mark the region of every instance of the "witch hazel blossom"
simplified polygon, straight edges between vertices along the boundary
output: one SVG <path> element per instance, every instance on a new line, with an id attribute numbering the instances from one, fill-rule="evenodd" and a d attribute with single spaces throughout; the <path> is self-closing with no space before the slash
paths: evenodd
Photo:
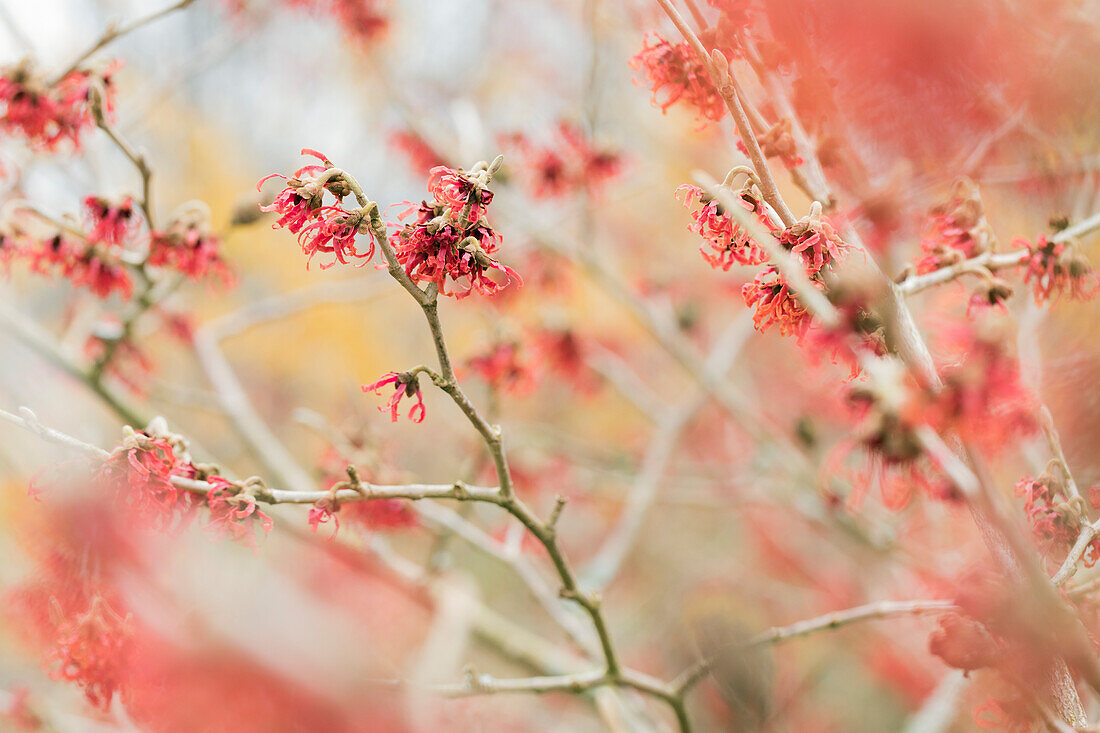
<path id="1" fill-rule="evenodd" d="M 735 264 L 749 266 L 762 264 L 767 261 L 766 253 L 725 211 L 720 203 L 700 188 L 690 184 L 683 184 L 675 192 L 689 210 L 698 203 L 700 207 L 691 211 L 692 223 L 688 228 L 704 240 L 700 247 L 700 253 L 713 268 L 727 271 Z M 777 231 L 769 216 L 763 201 L 752 192 L 751 188 L 744 188 L 737 194 L 743 207 L 755 215 L 758 221 L 770 231 Z"/>
<path id="2" fill-rule="evenodd" d="M 387 405 L 378 407 L 380 411 L 390 410 L 392 422 L 397 422 L 401 399 L 406 397 L 415 398 L 416 402 L 409 410 L 408 417 L 416 423 L 422 423 L 425 417 L 425 408 L 418 378 L 415 372 L 390 372 L 371 384 L 362 386 L 363 392 L 373 392 L 377 395 L 381 395 L 381 389 L 392 385 L 394 390 Z"/>
<path id="3" fill-rule="evenodd" d="M 213 487 L 206 493 L 206 504 L 210 513 L 209 520 L 206 527 L 255 549 L 257 526 L 264 536 L 274 527 L 273 520 L 259 508 L 256 497 L 244 485 L 230 481 L 220 476 L 214 475 L 205 479 Z"/>
<path id="4" fill-rule="evenodd" d="M 113 105 L 114 87 L 111 80 L 120 65 L 116 62 L 99 72 L 83 68 L 72 71 L 55 83 L 50 83 L 35 70 L 29 61 L 24 61 L 0 71 L 0 133 L 25 138 L 32 147 L 51 152 L 57 150 L 65 140 L 70 142 L 74 150 L 80 150 L 83 134 L 95 125 L 96 105 L 103 114 L 109 113 Z"/>
<path id="5" fill-rule="evenodd" d="M 95 595 L 87 612 L 71 619 L 64 620 L 59 623 L 55 645 L 47 655 L 51 678 L 75 682 L 83 691 L 91 706 L 106 710 L 115 696 L 124 686 L 125 673 L 132 642 L 131 620 L 118 614 L 103 597 Z"/>
<path id="6" fill-rule="evenodd" d="M 622 156 L 618 153 L 596 147 L 587 137 L 579 126 L 562 120 L 558 123 L 556 138 L 551 145 L 535 145 L 522 132 L 503 137 L 503 141 L 518 149 L 524 160 L 521 172 L 534 197 L 540 199 L 560 198 L 580 191 L 598 193 L 604 183 L 618 174 L 623 166 Z"/>
<path id="7" fill-rule="evenodd" d="M 181 445 L 168 436 L 155 436 L 127 429 L 122 443 L 104 463 L 99 472 L 98 480 L 120 494 L 122 499 L 139 520 L 156 527 L 166 529 L 191 516 L 198 503 L 193 493 L 176 487 L 172 482 L 172 476 L 194 477 L 196 472 L 189 462 L 177 455 Z"/>
<path id="8" fill-rule="evenodd" d="M 489 224 L 484 215 L 494 195 L 485 188 L 502 165 L 503 157 L 499 156 L 490 163 L 481 162 L 468 171 L 440 167 L 433 170 L 429 185 L 434 201 L 411 207 L 398 218 L 405 219 L 415 214 L 414 220 L 398 229 L 389 238 L 398 262 L 412 281 L 418 283 L 433 283 L 441 294 L 461 299 L 476 291 L 488 297 L 511 284 L 522 285 L 522 280 L 516 271 L 493 258 L 503 239 Z M 505 281 L 499 282 L 490 275 L 495 272 L 500 273 Z"/>
<path id="9" fill-rule="evenodd" d="M 19 251 L 18 255 L 27 260 L 30 270 L 37 274 L 51 276 L 57 275 L 68 280 L 76 287 L 86 288 L 104 300 L 115 293 L 125 300 L 132 296 L 134 287 L 133 281 L 126 266 L 121 263 L 117 252 L 113 252 L 109 246 L 78 238 L 65 232 L 59 232 L 53 236 L 37 242 Z"/>
<path id="10" fill-rule="evenodd" d="M 1063 296 L 1076 301 L 1089 300 L 1100 291 L 1100 279 L 1080 250 L 1079 244 L 1075 241 L 1057 241 L 1041 235 L 1034 244 L 1020 238 L 1013 241 L 1014 246 L 1028 249 L 1027 257 L 1022 264 L 1024 268 L 1024 283 L 1030 285 L 1035 302 L 1040 305 L 1049 300 L 1057 302 Z"/>
<path id="11" fill-rule="evenodd" d="M 297 235 L 299 244 L 309 261 L 318 253 L 333 254 L 333 261 L 321 265 L 323 270 L 337 263 L 348 264 L 350 259 L 370 260 L 376 250 L 367 210 L 363 209 L 353 212 L 344 209 L 339 203 L 352 193 L 352 186 L 344 173 L 333 166 L 326 156 L 314 150 L 304 148 L 300 153 L 318 158 L 322 164 L 312 164 L 301 167 L 290 177 L 272 173 L 257 182 L 257 191 L 271 178 L 282 178 L 286 184 L 270 205 L 260 207 L 260 211 L 276 213 L 278 217 L 272 228 L 283 228 Z M 368 249 L 362 252 L 356 247 L 359 234 L 368 237 Z M 335 198 L 336 204 L 325 204 L 326 192 Z"/>
<path id="12" fill-rule="evenodd" d="M 234 276 L 223 256 L 221 240 L 211 230 L 208 208 L 196 205 L 176 212 L 166 227 L 151 232 L 146 265 L 174 270 L 193 280 L 199 280 L 210 276 L 217 277 L 226 286 L 233 284 Z"/>
<path id="13" fill-rule="evenodd" d="M 90 223 L 90 229 L 87 233 L 87 238 L 94 242 L 102 242 L 112 246 L 122 246 L 136 230 L 138 223 L 135 217 L 134 204 L 130 196 L 117 201 L 95 196 L 89 196 L 83 201 Z"/>
<path id="14" fill-rule="evenodd" d="M 630 60 L 631 69 L 642 71 L 653 91 L 652 103 L 666 113 L 669 108 L 681 102 L 695 110 L 697 116 L 703 123 L 722 120 L 727 110 L 725 102 L 712 82 L 707 68 L 699 59 L 691 45 L 685 41 L 674 45 L 657 34 L 646 34 L 643 49 Z"/>

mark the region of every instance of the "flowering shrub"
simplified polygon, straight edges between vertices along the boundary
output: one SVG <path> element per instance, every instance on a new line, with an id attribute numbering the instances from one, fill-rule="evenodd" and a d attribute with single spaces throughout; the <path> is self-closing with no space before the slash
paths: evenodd
<path id="1" fill-rule="evenodd" d="M 1079 2 L 813 3 L 802 0 L 654 0 L 648 3 L 411 3 L 398 0 L 178 0 L 89 29 L 97 16 L 75 0 L 55 14 L 6 13 L 0 75 L 0 556 L 0 729 L 285 732 L 560 730 L 1093 730 L 1100 691 L 1100 463 L 1096 462 L 1095 245 L 1096 28 Z M 71 58 L 69 38 L 93 37 Z M 10 58 L 19 45 L 40 57 Z"/>

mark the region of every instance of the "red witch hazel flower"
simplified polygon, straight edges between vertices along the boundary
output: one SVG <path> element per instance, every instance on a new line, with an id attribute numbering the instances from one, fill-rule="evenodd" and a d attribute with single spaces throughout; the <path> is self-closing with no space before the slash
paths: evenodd
<path id="1" fill-rule="evenodd" d="M 759 265 L 767 261 L 767 255 L 725 211 L 720 203 L 700 188 L 690 184 L 683 184 L 677 190 L 677 195 L 682 194 L 684 206 L 690 208 L 698 201 L 702 206 L 691 214 L 693 223 L 687 228 L 704 239 L 699 252 L 713 268 L 728 271 L 734 264 L 745 265 Z M 760 224 L 770 231 L 777 231 L 770 218 L 762 201 L 753 192 L 750 185 L 738 192 L 742 205 L 755 215 Z"/>
<path id="2" fill-rule="evenodd" d="M 100 72 L 81 69 L 72 71 L 59 81 L 51 84 L 36 74 L 28 60 L 0 71 L 0 132 L 24 137 L 35 147 L 53 152 L 66 139 L 78 150 L 80 146 L 80 135 L 95 124 L 93 104 L 101 104 L 107 113 L 111 110 L 114 88 L 110 80 L 117 69 L 117 63 Z"/>
<path id="3" fill-rule="evenodd" d="M 832 265 L 844 255 L 849 248 L 841 239 L 830 222 L 821 216 L 822 208 L 819 202 L 815 202 L 811 205 L 809 215 L 785 230 L 780 237 L 780 244 L 790 251 L 799 254 L 804 262 L 808 274 L 814 277 Z"/>
<path id="4" fill-rule="evenodd" d="M 115 246 L 122 246 L 137 226 L 132 198 L 128 197 L 116 202 L 101 197 L 89 196 L 83 201 L 92 227 L 87 236 L 90 241 L 104 243 Z"/>
<path id="5" fill-rule="evenodd" d="M 812 316 L 798 300 L 796 295 L 774 266 L 769 266 L 756 275 L 752 282 L 746 283 L 742 289 L 742 296 L 747 306 L 756 308 L 752 319 L 756 329 L 763 333 L 776 326 L 782 336 L 793 335 L 801 341 L 812 323 Z"/>
<path id="6" fill-rule="evenodd" d="M 129 299 L 133 291 L 133 283 L 129 274 L 109 245 L 78 239 L 66 233 L 59 232 L 52 237 L 27 247 L 21 254 L 27 258 L 31 271 L 43 275 L 57 274 L 67 279 L 76 287 L 85 287 L 101 298 L 106 298 L 116 293 L 124 299 Z"/>
<path id="7" fill-rule="evenodd" d="M 513 269 L 495 260 L 492 255 L 499 247 L 502 238 L 489 225 L 484 217 L 485 207 L 492 201 L 492 193 L 485 188 L 502 163 L 503 158 L 499 156 L 491 164 L 479 163 L 469 172 L 442 167 L 433 169 L 429 187 L 434 199 L 432 203 L 424 202 L 403 214 L 402 219 L 416 212 L 415 220 L 395 232 L 390 239 L 398 261 L 413 281 L 434 283 L 441 294 L 462 298 L 475 290 L 485 295 L 493 295 L 512 282 L 522 285 L 520 277 Z M 502 273 L 506 279 L 502 285 L 489 276 L 494 270 Z M 448 291 L 448 281 L 459 284 L 459 289 Z"/>
<path id="8" fill-rule="evenodd" d="M 334 254 L 335 261 L 321 265 L 324 269 L 338 263 L 347 264 L 349 257 L 369 261 L 376 249 L 368 219 L 369 213 L 365 208 L 350 213 L 339 205 L 325 205 L 324 195 L 327 190 L 339 202 L 352 193 L 352 186 L 345 174 L 334 166 L 322 153 L 304 148 L 301 154 L 314 156 L 322 161 L 322 165 L 312 164 L 298 169 L 292 177 L 272 174 L 261 179 L 257 185 L 257 190 L 270 178 L 283 178 L 287 184 L 270 205 L 260 207 L 261 211 L 278 213 L 279 217 L 272 228 L 284 228 L 297 235 L 299 244 L 310 260 L 317 253 Z M 356 246 L 356 235 L 367 235 L 369 244 L 367 251 L 361 253 Z"/>
<path id="9" fill-rule="evenodd" d="M 47 656 L 53 667 L 51 677 L 76 683 L 82 688 L 89 703 L 98 708 L 105 710 L 109 708 L 112 699 L 124 684 L 132 635 L 129 619 L 120 617 L 101 596 L 95 596 L 87 612 L 73 619 L 63 621 L 58 625 L 56 645 Z M 55 607 L 59 613 L 61 608 L 55 603 Z"/>
<path id="10" fill-rule="evenodd" d="M 209 212 L 204 204 L 187 206 L 174 214 L 166 229 L 153 231 L 150 236 L 150 247 L 147 262 L 150 266 L 174 269 L 193 280 L 199 280 L 209 275 L 218 276 L 226 286 L 233 281 L 233 276 L 222 256 L 220 239 L 210 231 Z"/>
<path id="11" fill-rule="evenodd" d="M 813 321 L 812 317 L 800 303 L 776 267 L 769 266 L 758 274 L 754 280 L 743 287 L 742 294 L 747 306 L 755 306 L 754 323 L 759 331 L 764 332 L 777 325 L 782 335 L 795 335 L 800 342 Z M 821 216 L 821 204 L 814 201 L 808 215 L 782 232 L 778 242 L 786 249 L 800 256 L 813 285 L 820 290 L 824 290 L 823 275 L 847 252 L 848 246 L 839 237 L 831 224 Z"/>
<path id="12" fill-rule="evenodd" d="M 521 133 L 506 138 L 520 151 L 524 158 L 523 173 L 535 198 L 552 198 L 564 196 L 582 190 L 597 191 L 602 184 L 619 173 L 622 167 L 622 159 L 619 154 L 595 148 L 579 127 L 563 120 L 558 126 L 555 144 L 541 147 L 534 145 Z"/>
<path id="13" fill-rule="evenodd" d="M 127 426 L 122 443 L 103 464 L 98 475 L 99 481 L 112 491 L 118 492 L 138 519 L 160 529 L 170 528 L 178 518 L 186 518 L 191 514 L 196 504 L 193 493 L 176 487 L 172 482 L 172 476 L 194 477 L 195 471 L 188 461 L 176 452 L 187 449 L 176 436 L 155 436 L 142 432 L 136 432 Z"/>
<path id="14" fill-rule="evenodd" d="M 392 421 L 397 423 L 400 400 L 405 397 L 416 397 L 416 402 L 408 413 L 408 418 L 417 423 L 422 423 L 425 417 L 425 408 L 419 382 L 416 374 L 412 372 L 406 372 L 398 373 L 390 372 L 374 383 L 362 386 L 363 392 L 373 392 L 379 395 L 382 387 L 389 385 L 395 385 L 395 390 L 387 406 L 380 406 L 379 411 L 390 409 Z"/>
<path id="15" fill-rule="evenodd" d="M 1024 282 L 1030 285 L 1036 303 L 1041 305 L 1048 300 L 1056 301 L 1066 294 L 1072 300 L 1083 301 L 1091 299 L 1100 289 L 1100 280 L 1088 261 L 1081 252 L 1079 245 L 1075 240 L 1059 241 L 1040 236 L 1034 245 L 1023 239 L 1015 239 L 1013 245 L 1028 248 L 1028 257 L 1023 263 L 1025 269 Z"/>
<path id="16" fill-rule="evenodd" d="M 210 519 L 206 527 L 220 532 L 232 539 L 242 541 L 247 545 L 255 548 L 256 540 L 255 528 L 257 521 L 265 536 L 273 527 L 273 520 L 259 509 L 255 496 L 251 493 L 249 483 L 242 484 L 234 483 L 216 475 L 207 477 L 206 481 L 214 487 L 207 492 L 206 501 L 210 514 Z"/>
<path id="17" fill-rule="evenodd" d="M 653 103 L 665 112 L 672 106 L 681 101 L 695 110 L 699 118 L 705 121 L 720 121 L 726 113 L 726 105 L 710 78 L 707 68 L 702 64 L 694 50 L 686 41 L 673 45 L 656 34 L 647 34 L 643 49 L 631 59 L 630 65 L 633 70 L 642 70 L 653 90 Z"/>
<path id="18" fill-rule="evenodd" d="M 984 213 L 984 209 L 977 187 L 967 179 L 961 179 L 955 183 L 950 200 L 932 209 L 921 242 L 922 255 L 915 268 L 918 274 L 923 274 L 956 264 L 989 251 L 995 247 L 996 239 Z"/>
<path id="19" fill-rule="evenodd" d="M 1048 470 L 1037 478 L 1025 476 L 1016 485 L 1016 495 L 1024 498 L 1024 508 L 1034 536 L 1044 554 L 1061 559 L 1078 537 L 1084 506 L 1083 500 L 1069 500 L 1062 481 Z M 1100 557 L 1100 538 L 1093 541 L 1082 562 L 1088 567 L 1094 565 Z"/>
<path id="20" fill-rule="evenodd" d="M 526 357 L 519 343 L 511 340 L 497 344 L 487 351 L 468 359 L 467 366 L 481 377 L 492 388 L 515 394 L 525 394 L 533 388 L 535 380 L 534 366 Z"/>

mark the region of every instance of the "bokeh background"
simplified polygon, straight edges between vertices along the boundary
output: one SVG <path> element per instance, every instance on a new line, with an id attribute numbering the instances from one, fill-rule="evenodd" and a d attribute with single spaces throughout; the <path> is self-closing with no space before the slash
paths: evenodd
<path id="1" fill-rule="evenodd" d="M 527 280 L 520 291 L 442 303 L 442 318 L 468 391 L 504 428 L 521 495 L 545 515 L 559 494 L 570 500 L 560 525 L 563 547 L 584 573 L 639 491 L 657 494 L 602 602 L 626 663 L 667 680 L 708 648 L 778 625 L 875 600 L 948 597 L 952 580 L 984 556 L 981 541 L 965 509 L 917 497 L 902 511 L 888 510 L 874 492 L 854 506 L 849 486 L 826 475 L 831 454 L 853 426 L 844 404 L 846 367 L 808 358 L 792 340 L 755 332 L 738 290 L 752 273 L 714 271 L 702 259 L 675 190 L 699 168 L 718 178 L 742 160 L 730 122 L 704 125 L 680 105 L 663 114 L 630 62 L 649 30 L 676 37 L 656 5 L 640 0 L 394 0 L 380 4 L 389 28 L 367 43 L 348 36 L 333 17 L 278 2 L 202 1 L 116 41 L 93 58 L 119 58 L 117 128 L 149 156 L 160 215 L 193 198 L 208 202 L 237 280 L 235 287 L 187 285 L 169 303 L 201 333 L 220 335 L 219 348 L 259 415 L 318 486 L 339 473 L 343 459 L 370 464 L 389 481 L 492 482 L 481 446 L 453 404 L 426 388 L 426 422 L 391 421 L 361 385 L 432 358 L 430 338 L 415 304 L 374 265 L 309 267 L 291 235 L 254 216 L 259 178 L 305 165 L 298 150 L 314 148 L 354 175 L 382 208 L 425 197 L 426 172 L 394 138 L 415 133 L 449 164 L 464 166 L 506 154 L 490 218 L 505 238 L 501 256 Z M 566 656 L 570 647 L 509 566 L 424 513 L 342 528 L 335 542 L 309 530 L 304 508 L 278 507 L 275 529 L 258 550 L 213 540 L 199 528 L 147 546 L 152 572 L 132 579 L 134 608 L 192 651 L 194 669 L 179 670 L 166 730 L 571 731 L 666 728 L 666 712 L 627 693 L 602 718 L 592 697 L 499 695 L 445 701 L 392 681 L 459 682 L 465 664 L 501 677 L 530 674 L 520 655 L 501 651 L 492 632 Z M 767 4 L 776 40 L 809 45 L 826 66 L 821 78 L 790 77 L 832 86 L 863 167 L 860 184 L 841 171 L 837 212 L 868 233 L 881 210 L 897 219 L 874 253 L 892 276 L 917 255 L 922 216 L 965 170 L 980 186 L 989 219 L 1003 241 L 1045 233 L 1051 215 L 1080 219 L 1099 210 L 1097 13 L 1085 3 L 868 3 L 849 0 L 814 9 L 794 1 Z M 972 730 L 980 693 L 927 651 L 929 617 L 867 623 L 749 654 L 694 692 L 690 705 L 699 730 L 853 731 Z M 1100 482 L 1096 305 L 1065 302 L 1040 310 L 1020 289 L 1009 315 L 1027 380 L 1053 412 L 1080 484 Z M 191 440 L 195 455 L 241 478 L 267 470 L 240 435 L 194 349 L 155 321 L 139 335 L 156 366 L 137 402 Z M 13 140 L 0 140 L 1 193 L 59 213 L 78 211 L 86 194 L 130 194 L 139 184 L 133 168 L 102 135 L 92 134 L 80 155 L 37 156 Z M 120 441 L 119 420 L 88 390 L 7 330 L 0 328 L 0 407 L 30 406 L 42 423 L 109 449 Z M 160 6 L 147 1 L 0 0 L 0 64 L 32 55 L 44 69 L 62 69 L 113 20 L 139 17 Z M 41 501 L 26 491 L 31 477 L 63 466 L 70 453 L 0 423 L 0 586 L 13 587 L 34 570 L 26 550 L 41 529 Z M 109 715 L 88 711 L 78 690 L 50 680 L 18 623 L 0 627 L 0 691 L 27 690 L 58 731 L 143 729 L 117 705 Z M 621 172 L 596 189 L 547 200 L 533 195 L 515 133 L 552 148 L 560 121 L 576 124 L 595 145 L 620 157 Z M 83 339 L 115 304 L 14 268 L 0 280 L 0 298 L 80 361 Z M 667 348 L 667 333 L 702 354 L 719 342 L 735 355 L 723 374 L 746 411 L 797 441 L 810 460 L 800 467 L 703 393 Z M 966 289 L 953 285 L 914 297 L 911 305 L 941 364 L 950 361 L 952 323 L 966 322 Z M 545 557 L 493 506 L 456 509 L 507 557 L 519 557 L 552 586 Z M 1004 449 L 994 470 L 1007 499 L 1020 475 L 1040 472 L 1048 457 L 1040 435 Z M 523 350 L 520 384 L 488 386 L 467 360 L 514 340 Z M 546 330 L 570 332 L 584 345 L 584 368 L 564 375 L 532 344 Z M 810 202 L 779 172 L 780 186 L 799 216 Z M 766 98 L 746 74 L 750 95 Z"/>

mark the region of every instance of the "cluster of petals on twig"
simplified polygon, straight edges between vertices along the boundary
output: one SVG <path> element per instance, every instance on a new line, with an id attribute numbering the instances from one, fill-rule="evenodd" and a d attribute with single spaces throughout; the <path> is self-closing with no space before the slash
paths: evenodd
<path id="1" fill-rule="evenodd" d="M 413 371 L 407 372 L 391 372 L 384 375 L 374 383 L 362 386 L 363 392 L 372 392 L 380 396 L 382 387 L 393 386 L 394 390 L 387 405 L 378 407 L 380 411 L 389 410 L 393 422 L 397 422 L 401 400 L 406 397 L 415 398 L 416 402 L 409 410 L 408 418 L 417 423 L 423 422 L 425 415 L 425 408 L 417 374 Z"/>
<path id="2" fill-rule="evenodd" d="M 83 68 L 74 69 L 57 81 L 50 81 L 40 75 L 28 59 L 0 71 L 0 132 L 24 138 L 33 148 L 54 152 L 66 140 L 77 150 L 81 147 L 83 134 L 95 125 L 96 105 L 100 105 L 103 113 L 109 113 L 113 105 L 114 87 L 111 80 L 119 65 L 114 63 L 99 71 Z"/>
<path id="3" fill-rule="evenodd" d="M 769 264 L 765 250 L 726 212 L 717 200 L 696 186 L 684 185 L 678 189 L 686 206 L 692 209 L 690 230 L 704 239 L 699 251 L 714 269 L 729 270 L 733 264 L 766 266 L 741 288 L 745 304 L 754 309 L 754 325 L 763 333 L 775 326 L 782 336 L 794 335 L 801 343 L 814 320 L 774 263 Z M 756 218 L 762 227 L 777 238 L 779 245 L 799 258 L 813 286 L 824 292 L 826 276 L 849 249 L 830 222 L 822 215 L 822 206 L 815 201 L 807 216 L 783 230 L 774 224 L 769 211 L 755 187 L 756 180 L 750 169 L 738 168 L 730 172 L 722 186 L 728 189 L 736 174 L 746 173 L 745 185 L 736 193 L 741 205 Z"/>
<path id="4" fill-rule="evenodd" d="M 968 314 L 994 308 L 1004 309 L 1006 301 L 1013 295 L 1013 286 L 994 272 L 998 265 L 988 263 L 988 256 L 996 254 L 997 240 L 986 218 L 977 187 L 968 179 L 960 179 L 955 185 L 950 199 L 932 210 L 921 242 L 922 256 L 902 273 L 898 281 L 950 267 L 961 268 L 960 272 L 980 277 L 968 300 Z M 1065 297 L 1079 301 L 1088 300 L 1100 291 L 1100 281 L 1075 239 L 1042 235 L 1034 243 L 1022 238 L 1013 239 L 1012 246 L 1021 253 L 1019 261 L 1013 259 L 1010 265 L 1023 267 L 1023 282 L 1029 286 L 1037 305 Z M 1066 229 L 1068 221 L 1052 222 L 1056 231 Z"/>
<path id="5" fill-rule="evenodd" d="M 97 482 L 107 491 L 115 491 L 139 523 L 159 529 L 181 526 L 192 519 L 197 508 L 204 504 L 210 513 L 206 527 L 235 540 L 254 546 L 256 523 L 265 534 L 272 528 L 272 520 L 258 508 L 256 496 L 264 490 L 262 483 L 255 479 L 239 482 L 231 481 L 217 474 L 214 467 L 193 463 L 186 442 L 180 436 L 169 433 L 160 425 L 145 431 L 137 431 L 127 427 L 122 442 L 103 463 L 96 475 Z M 205 481 L 210 487 L 204 494 L 176 486 L 174 478 Z"/>
<path id="6" fill-rule="evenodd" d="M 557 134 L 553 144 L 537 145 L 521 132 L 504 137 L 504 142 L 517 148 L 523 160 L 521 172 L 534 197 L 542 199 L 558 198 L 582 191 L 597 193 L 604 183 L 618 174 L 623 166 L 622 156 L 615 152 L 596 147 L 587 137 L 578 125 L 565 121 L 560 121 L 556 130 Z"/>
<path id="7" fill-rule="evenodd" d="M 1048 301 L 1056 301 L 1063 297 L 1078 301 L 1089 300 L 1100 291 L 1100 280 L 1075 240 L 1059 241 L 1041 235 L 1034 244 L 1019 238 L 1014 241 L 1014 245 L 1028 248 L 1028 254 L 1024 263 L 1024 283 L 1030 285 L 1036 304 L 1042 304 Z"/>
<path id="8" fill-rule="evenodd" d="M 167 226 L 151 232 L 148 256 L 146 262 L 150 266 L 174 270 L 193 280 L 201 280 L 209 276 L 217 277 L 224 285 L 232 284 L 234 277 L 222 254 L 222 244 L 218 236 L 213 232 L 208 208 L 203 204 L 196 202 L 191 205 L 182 207 L 171 217 Z"/>
<path id="9" fill-rule="evenodd" d="M 354 192 L 346 175 L 336 169 L 326 156 L 314 150 L 302 149 L 301 154 L 318 158 L 322 163 L 302 166 L 290 177 L 272 173 L 258 182 L 257 189 L 272 178 L 282 178 L 286 184 L 270 204 L 259 208 L 263 211 L 276 213 L 278 217 L 273 227 L 286 229 L 297 236 L 299 245 L 310 262 L 317 253 L 333 255 L 333 260 L 321 265 L 323 270 L 337 263 L 348 264 L 349 258 L 362 260 L 364 265 L 375 253 L 375 244 L 370 226 L 369 211 L 363 207 L 352 212 L 344 209 L 340 202 Z M 366 236 L 366 250 L 360 251 L 357 246 L 362 243 L 359 236 Z M 335 198 L 336 204 L 325 204 L 326 192 Z"/>
<path id="10" fill-rule="evenodd" d="M 412 220 L 396 230 L 390 238 L 397 260 L 414 283 L 433 283 L 441 294 L 462 298 L 474 291 L 490 297 L 512 283 L 521 286 L 522 280 L 516 271 L 492 257 L 501 244 L 501 237 L 488 223 L 484 215 L 494 196 L 486 187 L 503 162 L 499 155 L 492 163 L 481 162 L 468 172 L 441 166 L 432 169 L 428 184 L 433 199 L 409 207 L 399 218 L 405 219 L 411 216 Z M 499 282 L 491 277 L 492 272 L 500 273 L 505 282 Z"/>

